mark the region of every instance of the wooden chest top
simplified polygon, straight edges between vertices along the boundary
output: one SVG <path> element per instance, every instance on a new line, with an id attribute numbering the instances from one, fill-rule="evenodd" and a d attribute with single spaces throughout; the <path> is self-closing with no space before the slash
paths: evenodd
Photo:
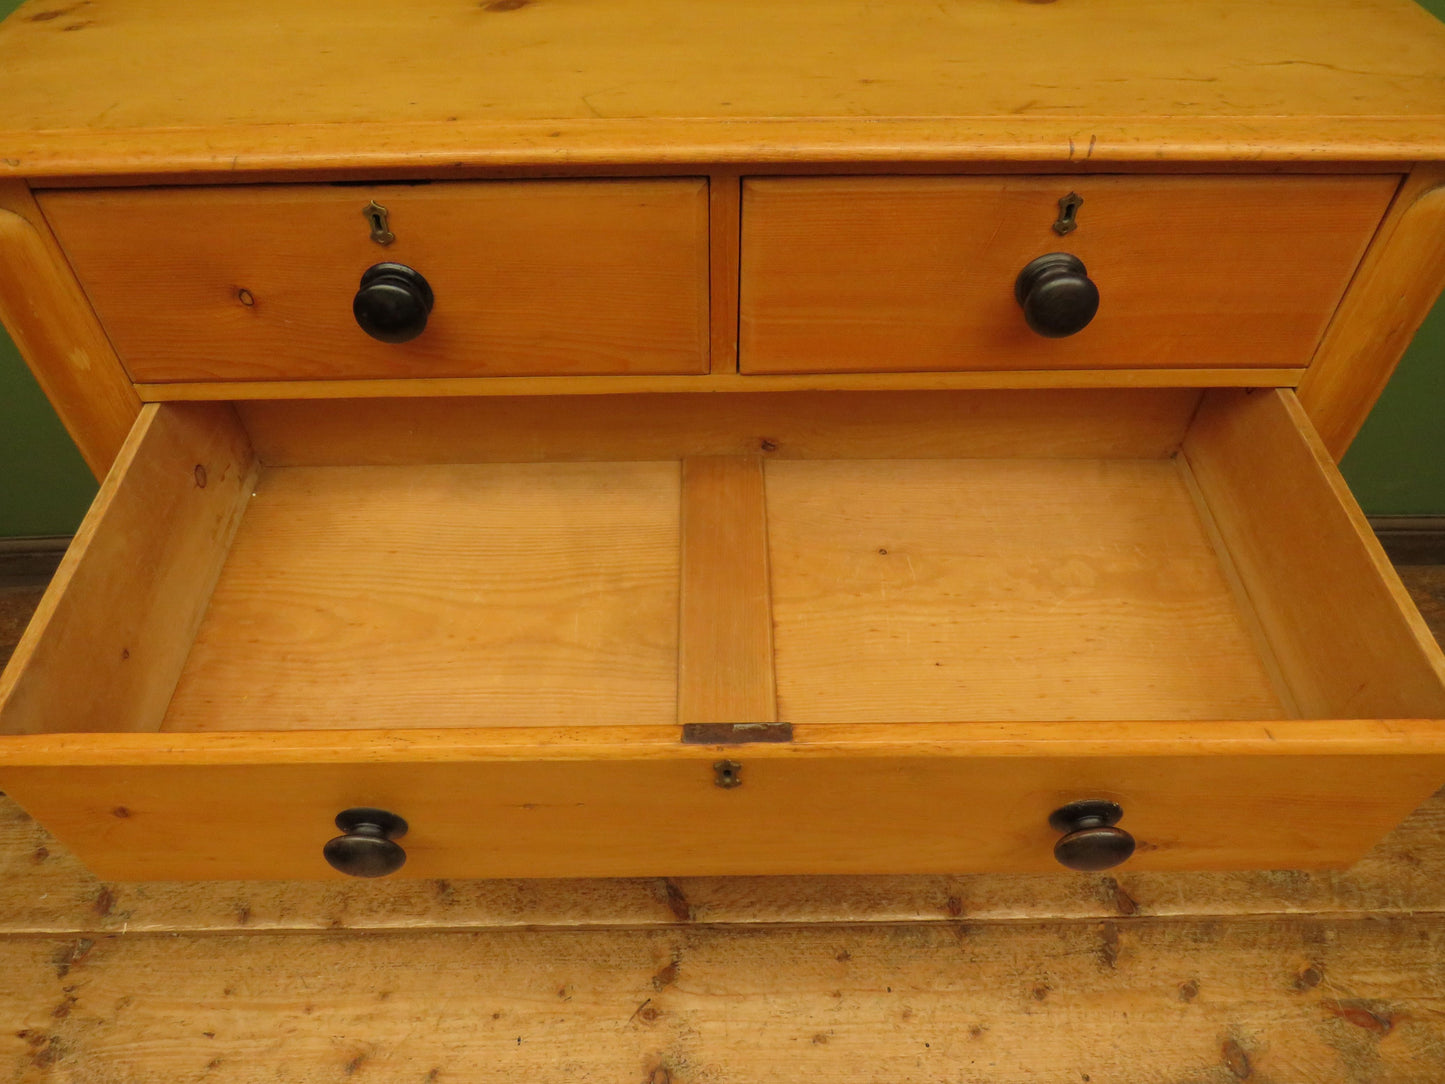
<path id="1" fill-rule="evenodd" d="M 31 177 L 139 174 L 252 174 L 301 169 L 419 169 L 434 175 L 468 167 L 701 162 L 1020 161 L 1099 166 L 1130 162 L 1407 161 L 1445 157 L 1445 28 L 1409 0 L 1336 0 L 1280 4 L 1243 0 L 1080 2 L 797 0 L 435 0 L 284 4 L 229 0 L 190 5 L 161 0 L 34 0 L 0 30 L 0 171 Z"/>

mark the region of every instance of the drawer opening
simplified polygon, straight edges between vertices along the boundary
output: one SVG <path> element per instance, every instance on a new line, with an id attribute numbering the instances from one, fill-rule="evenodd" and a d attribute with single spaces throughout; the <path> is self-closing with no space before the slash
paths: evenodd
<path id="1" fill-rule="evenodd" d="M 847 724 L 1434 718 L 1445 716 L 1442 659 L 1289 391 L 1161 390 L 740 394 L 148 405 L 1 685 L 5 733 L 379 730 L 789 723 L 804 730 Z"/>

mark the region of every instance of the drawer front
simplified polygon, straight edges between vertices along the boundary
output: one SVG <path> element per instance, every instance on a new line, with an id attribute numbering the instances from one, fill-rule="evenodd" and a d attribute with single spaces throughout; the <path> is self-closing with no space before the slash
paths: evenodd
<path id="1" fill-rule="evenodd" d="M 740 364 L 745 372 L 1305 367 L 1396 188 L 1398 177 L 1081 177 L 958 178 L 954 177 L 767 178 L 746 181 L 743 200 Z M 1022 268 L 1053 251 L 1076 255 L 1099 294 L 1098 313 L 1082 331 L 1046 339 L 1028 327 L 1014 289 Z M 1082 197 L 1069 232 L 1059 234 L 1060 200 L 1072 194 Z"/>
<path id="2" fill-rule="evenodd" d="M 1361 726 L 1354 736 L 1407 755 L 1359 755 L 1359 742 L 1336 743 L 1345 729 L 1282 723 L 1269 728 L 1155 724 L 996 728 L 937 728 L 913 741 L 879 742 L 876 735 L 800 731 L 788 746 L 691 747 L 613 730 L 588 742 L 504 743 L 474 732 L 347 733 L 326 749 L 274 735 L 267 744 L 239 734 L 220 755 L 200 753 L 194 739 L 170 734 L 168 748 L 138 755 L 136 739 L 114 741 L 108 763 L 8 769 L 4 788 L 100 877 L 121 880 L 309 879 L 339 877 L 323 858 L 323 845 L 341 835 L 334 818 L 351 807 L 381 808 L 406 821 L 400 876 L 428 878 L 1025 872 L 1060 871 L 1049 814 L 1078 799 L 1108 799 L 1123 809 L 1117 826 L 1136 842 L 1126 870 L 1321 868 L 1347 866 L 1432 792 L 1445 772 L 1445 758 L 1426 755 L 1407 735 Z M 716 763 L 732 760 L 737 786 L 719 787 Z M 1336 752 L 1308 753 L 1311 741 Z"/>
<path id="3" fill-rule="evenodd" d="M 685 179 L 496 182 L 378 186 L 303 186 L 44 192 L 38 199 L 122 360 L 136 382 L 400 378 L 442 376 L 701 373 L 707 369 L 707 252 L 706 181 Z M 352 308 L 365 271 L 383 261 L 402 264 L 421 274 L 434 299 L 424 330 L 407 342 L 382 342 L 362 332 Z M 377 212 L 365 213 L 371 204 L 384 208 L 388 245 L 372 239 Z"/>

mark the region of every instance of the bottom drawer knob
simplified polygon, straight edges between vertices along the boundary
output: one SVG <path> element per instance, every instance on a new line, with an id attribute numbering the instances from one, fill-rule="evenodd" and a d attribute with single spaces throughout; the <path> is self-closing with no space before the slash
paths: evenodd
<path id="1" fill-rule="evenodd" d="M 1054 855 L 1058 862 L 1067 868 L 1080 871 L 1097 871 L 1111 868 L 1125 862 L 1134 852 L 1136 844 L 1131 834 L 1115 826 L 1123 814 L 1122 808 L 1112 801 L 1095 799 L 1072 802 L 1054 811 L 1049 818 L 1049 824 L 1054 830 L 1065 834 L 1054 845 Z"/>
<path id="2" fill-rule="evenodd" d="M 380 877 L 396 872 L 406 861 L 406 851 L 394 840 L 407 834 L 408 824 L 403 818 L 387 811 L 373 808 L 353 808 L 342 811 L 335 819 L 336 827 L 346 834 L 329 840 L 323 848 L 324 857 L 332 867 L 345 874 L 360 877 Z"/>

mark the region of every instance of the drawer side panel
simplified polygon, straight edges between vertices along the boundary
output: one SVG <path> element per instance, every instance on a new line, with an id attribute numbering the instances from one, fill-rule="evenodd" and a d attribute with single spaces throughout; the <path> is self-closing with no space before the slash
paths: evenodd
<path id="1" fill-rule="evenodd" d="M 148 731 L 158 729 L 251 492 L 257 471 L 254 455 L 232 407 L 222 404 L 166 404 L 145 407 L 0 680 L 0 733 Z"/>

